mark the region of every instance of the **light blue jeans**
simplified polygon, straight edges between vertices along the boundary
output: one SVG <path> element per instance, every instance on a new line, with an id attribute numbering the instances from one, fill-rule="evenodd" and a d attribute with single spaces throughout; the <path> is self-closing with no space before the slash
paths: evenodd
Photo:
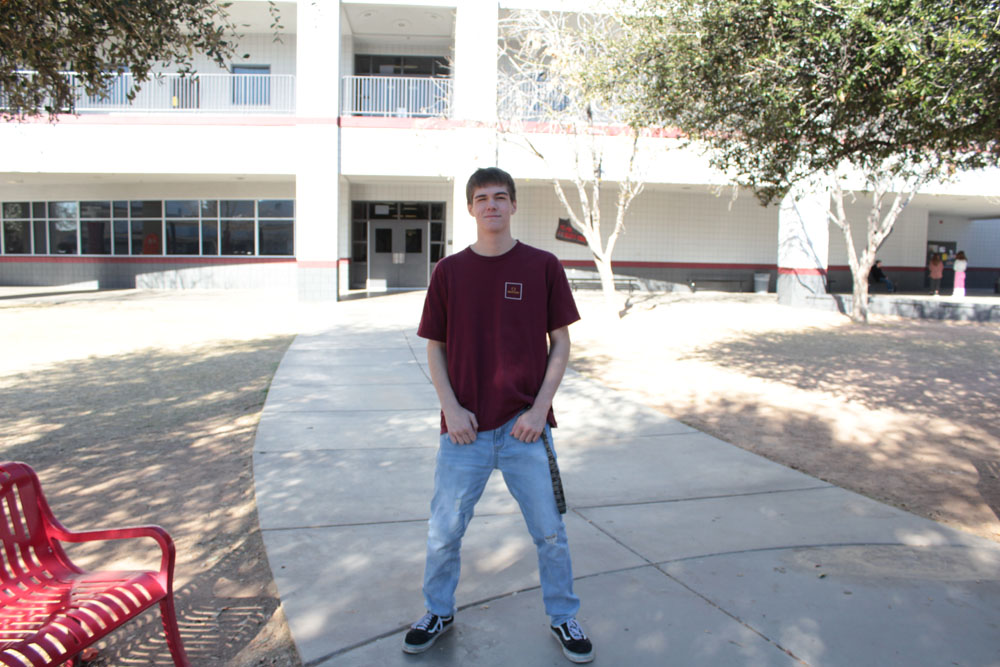
<path id="1" fill-rule="evenodd" d="M 461 540 L 474 514 L 474 509 L 493 470 L 500 469 L 508 489 L 519 505 L 526 524 L 537 550 L 539 573 L 545 609 L 553 625 L 559 625 L 575 617 L 580 605 L 579 599 L 574 595 L 570 552 L 563 521 L 556 506 L 545 447 L 541 440 L 524 444 L 510 435 L 516 418 L 496 430 L 480 432 L 475 442 L 468 445 L 455 445 L 446 434 L 441 435 L 435 474 L 435 490 L 431 505 L 423 592 L 427 611 L 440 616 L 452 616 L 455 612 L 455 591 L 459 580 Z M 552 444 L 550 428 L 546 425 L 546 434 Z"/>

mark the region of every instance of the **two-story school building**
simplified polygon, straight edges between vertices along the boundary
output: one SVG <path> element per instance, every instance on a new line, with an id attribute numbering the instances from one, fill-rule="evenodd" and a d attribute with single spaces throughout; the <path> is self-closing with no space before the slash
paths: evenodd
<path id="1" fill-rule="evenodd" d="M 498 130 L 498 37 L 504 15 L 517 8 L 539 8 L 540 2 L 461 0 L 277 2 L 284 28 L 276 38 L 264 0 L 236 0 L 230 10 L 245 32 L 238 59 L 224 71 L 205 60 L 192 77 L 164 70 L 130 102 L 125 99 L 129 73 L 117 75 L 104 98 L 79 97 L 76 116 L 0 123 L 0 284 L 283 289 L 307 299 L 335 299 L 352 291 L 425 287 L 436 261 L 474 241 L 474 223 L 466 209 L 464 185 L 475 167 L 497 165 L 514 174 L 518 185 L 518 212 L 512 221 L 515 237 L 555 252 L 569 268 L 593 267 L 587 248 L 555 237 L 564 212 L 550 185 L 553 177 L 568 179 L 573 169 L 571 138 L 525 122 L 521 128 L 560 159 L 554 166 L 537 159 L 514 135 Z M 819 212 L 810 224 L 790 223 L 779 207 L 762 208 L 748 192 L 733 198 L 724 176 L 709 168 L 703 156 L 666 135 L 642 139 L 640 161 L 645 189 L 632 205 L 614 256 L 616 273 L 678 283 L 698 282 L 728 289 L 752 290 L 754 274 L 769 273 L 771 290 L 780 280 L 824 289 L 828 282 L 849 289 L 846 253 L 840 234 Z M 908 206 L 879 256 L 902 289 L 920 289 L 929 252 L 965 250 L 970 262 L 969 288 L 991 287 L 1000 275 L 1000 199 L 995 172 L 981 172 L 926 189 Z M 603 217 L 608 232 L 614 220 L 615 179 L 623 175 L 628 139 L 608 131 Z M 553 11 L 580 11 L 581 2 L 551 0 L 540 4 Z M 852 210 L 866 217 L 862 197 Z"/>

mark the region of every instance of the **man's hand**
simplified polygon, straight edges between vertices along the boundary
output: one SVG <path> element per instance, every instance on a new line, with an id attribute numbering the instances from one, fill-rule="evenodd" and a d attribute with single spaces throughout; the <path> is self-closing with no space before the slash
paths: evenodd
<path id="1" fill-rule="evenodd" d="M 453 443 L 459 445 L 465 445 L 472 444 L 477 439 L 478 427 L 478 423 L 474 414 L 463 407 L 459 406 L 450 410 L 444 411 L 445 422 L 448 434 Z"/>
<path id="2" fill-rule="evenodd" d="M 540 389 L 531 408 L 522 414 L 515 423 L 511 433 L 514 438 L 525 443 L 535 442 L 540 438 L 544 430 L 553 398 L 561 381 L 568 363 L 570 347 L 569 326 L 549 331 L 550 350 L 544 378 Z"/>
<path id="3" fill-rule="evenodd" d="M 478 422 L 474 414 L 462 407 L 455 396 L 447 371 L 446 344 L 442 341 L 429 340 L 427 345 L 428 365 L 432 382 L 438 395 L 445 421 L 445 426 L 451 440 L 454 444 L 463 445 L 471 444 L 477 439 L 478 429 Z"/>
<path id="4" fill-rule="evenodd" d="M 511 435 L 516 439 L 522 442 L 527 443 L 535 442 L 540 438 L 546 424 L 547 418 L 547 410 L 544 412 L 537 410 L 533 407 L 521 415 L 517 420 L 511 431 Z"/>

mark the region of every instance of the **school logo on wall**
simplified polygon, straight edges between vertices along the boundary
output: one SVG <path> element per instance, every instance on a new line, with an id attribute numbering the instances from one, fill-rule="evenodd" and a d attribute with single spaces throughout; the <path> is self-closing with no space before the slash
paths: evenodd
<path id="1" fill-rule="evenodd" d="M 505 298 L 511 300 L 522 300 L 522 291 L 523 287 L 521 283 L 507 282 L 505 284 Z"/>
<path id="2" fill-rule="evenodd" d="M 555 239 L 586 246 L 587 242 L 584 236 L 573 227 L 569 219 L 559 218 L 555 238 Z"/>

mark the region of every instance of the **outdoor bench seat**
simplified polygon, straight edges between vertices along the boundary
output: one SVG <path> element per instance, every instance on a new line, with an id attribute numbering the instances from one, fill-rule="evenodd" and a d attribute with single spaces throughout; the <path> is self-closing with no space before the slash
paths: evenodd
<path id="1" fill-rule="evenodd" d="M 568 277 L 569 284 L 574 292 L 579 287 L 587 288 L 600 289 L 602 285 L 600 278 L 576 277 Z M 628 277 L 621 277 L 615 276 L 614 281 L 615 289 L 627 288 L 630 295 L 635 290 L 640 289 L 640 283 L 636 278 Z"/>
<path id="2" fill-rule="evenodd" d="M 751 284 L 753 278 L 747 278 L 730 274 L 713 274 L 698 273 L 688 275 L 687 279 L 688 285 L 693 293 L 700 287 L 712 284 L 733 284 L 737 285 L 737 291 L 741 292 L 744 291 L 744 283 Z"/>
<path id="3" fill-rule="evenodd" d="M 175 551 L 171 537 L 159 526 L 147 526 L 76 532 L 69 531 L 52 515 L 34 470 L 24 463 L 0 462 L 0 623 L 0 665 L 15 667 L 73 664 L 81 652 L 158 603 L 169 649 L 175 666 L 189 665 L 181 641 L 175 615 L 172 586 Z M 162 555 L 159 571 L 85 571 L 71 562 L 60 542 L 83 542 L 151 537 L 159 545 Z"/>

